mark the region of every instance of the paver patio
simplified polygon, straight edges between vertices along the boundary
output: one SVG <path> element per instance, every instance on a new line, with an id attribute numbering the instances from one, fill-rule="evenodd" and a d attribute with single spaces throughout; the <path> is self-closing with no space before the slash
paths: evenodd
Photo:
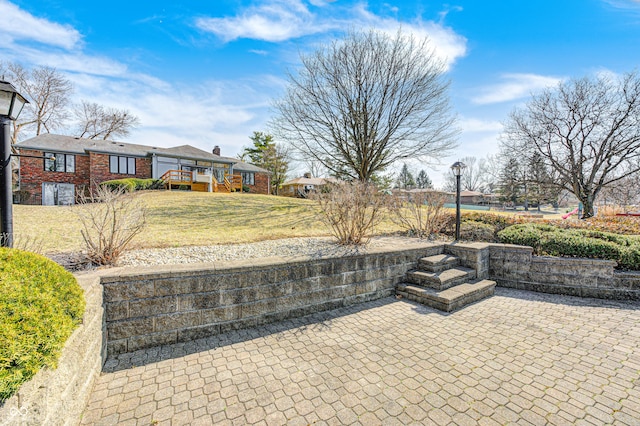
<path id="1" fill-rule="evenodd" d="M 83 424 L 117 425 L 248 424 L 272 425 L 343 424 L 456 424 L 460 425 L 545 424 L 640 424 L 640 303 L 582 299 L 498 288 L 494 297 L 448 315 L 408 301 L 391 298 L 192 342 L 145 351 L 106 362 L 108 371 L 98 379 L 83 417 Z"/>

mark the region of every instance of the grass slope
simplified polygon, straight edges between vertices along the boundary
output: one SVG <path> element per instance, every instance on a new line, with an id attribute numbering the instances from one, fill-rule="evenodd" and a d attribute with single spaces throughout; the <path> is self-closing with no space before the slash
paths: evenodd
<path id="1" fill-rule="evenodd" d="M 327 228 L 318 220 L 316 203 L 309 200 L 241 193 L 224 194 L 181 191 L 148 191 L 140 194 L 149 211 L 147 227 L 134 241 L 134 247 L 164 247 L 243 243 L 282 238 L 329 235 Z M 14 228 L 17 239 L 39 239 L 44 252 L 67 252 L 82 250 L 81 226 L 74 212 L 83 206 L 70 206 L 60 207 L 15 205 L 14 210 Z M 384 232 L 396 229 L 388 224 L 380 229 Z"/>

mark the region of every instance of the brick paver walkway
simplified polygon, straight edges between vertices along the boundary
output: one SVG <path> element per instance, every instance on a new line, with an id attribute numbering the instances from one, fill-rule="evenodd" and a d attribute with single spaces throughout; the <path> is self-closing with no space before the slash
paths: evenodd
<path id="1" fill-rule="evenodd" d="M 610 302 L 499 289 L 496 296 L 449 315 L 410 302 L 388 298 L 362 305 L 180 345 L 138 353 L 132 358 L 109 361 L 107 367 L 115 371 L 100 376 L 83 417 L 84 424 L 126 425 L 239 424 L 283 425 L 332 424 L 459 424 L 640 424 L 640 303 Z"/>

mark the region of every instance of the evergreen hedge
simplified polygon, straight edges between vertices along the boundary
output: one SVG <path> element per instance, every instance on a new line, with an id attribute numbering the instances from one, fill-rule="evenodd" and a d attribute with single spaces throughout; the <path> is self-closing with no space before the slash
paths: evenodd
<path id="1" fill-rule="evenodd" d="M 502 243 L 532 246 L 535 255 L 542 255 L 604 259 L 616 261 L 621 269 L 640 270 L 640 236 L 634 235 L 622 235 L 589 229 L 564 229 L 552 225 L 535 223 L 513 225 L 506 228 L 497 234 Z"/>
<path id="2" fill-rule="evenodd" d="M 139 190 L 156 189 L 161 188 L 163 184 L 161 180 L 149 178 L 150 179 L 132 178 L 124 178 L 120 179 L 105 181 L 100 184 L 101 185 L 109 188 L 112 190 L 125 190 L 131 192 Z"/>
<path id="3" fill-rule="evenodd" d="M 83 291 L 72 274 L 54 262 L 42 256 L 16 249 L 0 248 L 0 402 L 9 398 L 22 384 L 30 379 L 43 367 L 55 368 L 62 349 L 75 328 L 81 323 L 85 307 Z"/>

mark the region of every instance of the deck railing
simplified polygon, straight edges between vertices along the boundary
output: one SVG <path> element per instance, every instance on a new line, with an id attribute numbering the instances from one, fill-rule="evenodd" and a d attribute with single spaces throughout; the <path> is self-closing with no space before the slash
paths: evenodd
<path id="1" fill-rule="evenodd" d="M 224 184 L 225 186 L 229 192 L 238 191 L 242 191 L 242 177 L 239 175 L 226 174 L 224 178 Z"/>
<path id="2" fill-rule="evenodd" d="M 161 179 L 170 190 L 172 185 L 191 185 L 193 181 L 193 172 L 184 170 L 169 170 L 162 175 Z"/>

